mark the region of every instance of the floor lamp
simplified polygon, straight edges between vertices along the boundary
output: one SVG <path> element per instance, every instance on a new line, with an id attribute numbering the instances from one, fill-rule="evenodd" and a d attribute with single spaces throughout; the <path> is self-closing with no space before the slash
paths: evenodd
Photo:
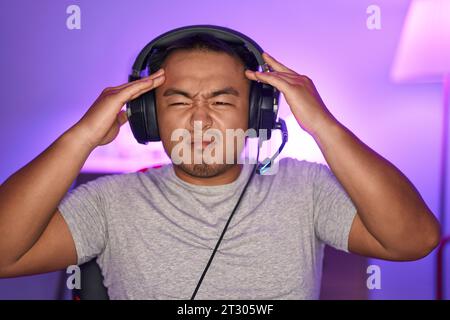
<path id="1" fill-rule="evenodd" d="M 397 51 L 391 72 L 391 76 L 394 82 L 419 82 L 430 83 L 435 82 L 443 84 L 443 116 L 439 195 L 439 209 L 438 216 L 441 223 L 441 233 L 444 238 L 446 234 L 446 208 L 448 148 L 449 140 L 449 123 L 450 69 L 450 0 L 412 0 L 407 13 Z M 436 267 L 438 279 L 436 298 L 443 298 L 442 276 L 443 265 L 442 254 L 443 246 L 448 240 L 441 245 Z"/>

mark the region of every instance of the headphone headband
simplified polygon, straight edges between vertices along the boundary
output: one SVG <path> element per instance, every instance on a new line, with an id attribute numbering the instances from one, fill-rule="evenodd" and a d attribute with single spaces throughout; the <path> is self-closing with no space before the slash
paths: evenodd
<path id="1" fill-rule="evenodd" d="M 145 46 L 138 55 L 132 67 L 132 77 L 139 77 L 141 72 L 145 67 L 145 62 L 151 51 L 155 48 L 167 46 L 174 41 L 192 35 L 200 33 L 208 34 L 214 36 L 218 39 L 240 45 L 244 45 L 254 56 L 259 64 L 265 70 L 269 69 L 262 57 L 263 49 L 253 40 L 247 36 L 235 30 L 224 27 L 212 25 L 192 25 L 171 30 L 160 35 Z"/>

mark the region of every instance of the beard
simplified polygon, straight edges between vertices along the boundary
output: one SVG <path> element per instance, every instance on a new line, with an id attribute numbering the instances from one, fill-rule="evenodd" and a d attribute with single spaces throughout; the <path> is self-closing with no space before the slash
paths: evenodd
<path id="1" fill-rule="evenodd" d="M 233 145 L 232 161 L 227 162 L 225 156 L 223 157 L 219 155 L 216 162 L 213 159 L 216 154 L 216 151 L 212 151 L 214 156 L 208 152 L 206 155 L 204 148 L 198 149 L 194 149 L 194 147 L 189 145 L 185 150 L 190 147 L 191 148 L 191 157 L 186 162 L 182 161 L 178 161 L 174 162 L 172 157 L 171 157 L 173 165 L 187 174 L 193 177 L 202 178 L 211 178 L 222 174 L 239 164 L 242 163 L 241 154 L 242 148 L 237 148 L 237 141 L 235 140 Z M 215 141 L 219 146 L 216 145 L 216 150 L 222 149 L 221 154 L 226 156 L 227 152 L 222 141 L 219 142 Z M 195 160 L 194 154 L 197 154 L 201 153 L 201 161 Z M 180 155 L 181 159 L 183 156 L 183 150 Z M 244 140 L 244 145 L 246 145 L 247 139 Z M 208 161 L 204 162 L 206 158 Z"/>
<path id="2" fill-rule="evenodd" d="M 189 164 L 181 163 L 176 166 L 186 173 L 194 177 L 204 178 L 208 178 L 217 176 L 225 172 L 232 167 L 237 164 L 208 164 L 204 163 L 198 164 Z"/>

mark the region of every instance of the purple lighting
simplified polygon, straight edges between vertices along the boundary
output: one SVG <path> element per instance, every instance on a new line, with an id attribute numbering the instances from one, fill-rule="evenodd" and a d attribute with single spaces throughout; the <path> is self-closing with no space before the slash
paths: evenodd
<path id="1" fill-rule="evenodd" d="M 442 75 L 446 73 L 450 73 L 450 1 L 446 0 L 416 0 L 411 3 L 405 22 L 397 54 L 395 60 L 392 75 L 393 80 L 398 82 L 407 80 L 411 81 L 430 82 L 442 82 Z"/>
<path id="2" fill-rule="evenodd" d="M 433 213 L 439 214 L 439 187 L 442 179 L 448 179 L 449 172 L 443 177 L 441 172 L 442 140 L 442 80 L 450 71 L 450 0 L 347 0 L 343 1 L 325 0 L 261 0 L 194 1 L 102 0 L 90 1 L 18 0 L 0 2 L 1 73 L 0 78 L 2 99 L 0 135 L 1 163 L 0 167 L 1 183 L 39 154 L 83 116 L 104 88 L 125 84 L 136 56 L 147 43 L 164 32 L 179 27 L 196 24 L 214 24 L 238 30 L 255 40 L 262 48 L 288 67 L 311 78 L 330 112 L 361 140 L 400 169 L 414 184 Z M 381 290 L 369 290 L 366 286 L 366 269 L 350 269 L 368 299 L 435 299 L 435 252 L 418 261 L 401 263 L 367 258 L 364 263 L 381 267 Z M 126 122 L 114 142 L 93 150 L 81 169 L 82 173 L 126 173 L 170 162 L 160 142 L 151 142 L 146 145 L 138 144 Z M 53 299 L 61 285 L 60 274 L 51 274 L 0 280 L 0 299 Z M 326 164 L 321 151 L 312 137 L 300 127 L 282 95 L 279 116 L 285 120 L 289 133 L 289 140 L 278 159 L 288 157 Z M 81 13 L 80 29 L 70 29 L 69 6 L 78 6 Z M 269 151 L 260 153 L 260 161 L 273 153 L 281 141 L 280 132 L 274 129 Z M 446 299 L 450 298 L 450 247 L 442 255 L 447 264 Z M 446 233 L 450 232 L 450 218 L 447 218 Z M 256 158 L 255 148 L 251 148 L 250 158 Z M 447 187 L 446 199 L 450 199 L 450 188 Z M 330 264 L 331 269 L 339 269 L 338 265 Z M 377 27 L 370 30 L 368 21 Z M 450 75 L 446 85 L 450 92 Z M 335 289 L 340 294 L 340 282 Z"/>

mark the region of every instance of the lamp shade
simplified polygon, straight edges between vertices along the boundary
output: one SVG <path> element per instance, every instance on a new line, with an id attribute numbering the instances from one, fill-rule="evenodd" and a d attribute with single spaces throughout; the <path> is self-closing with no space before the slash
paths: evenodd
<path id="1" fill-rule="evenodd" d="M 409 8 L 403 28 L 399 44 L 391 71 L 391 77 L 394 82 L 443 82 L 443 76 L 450 73 L 450 0 L 413 0 Z"/>

